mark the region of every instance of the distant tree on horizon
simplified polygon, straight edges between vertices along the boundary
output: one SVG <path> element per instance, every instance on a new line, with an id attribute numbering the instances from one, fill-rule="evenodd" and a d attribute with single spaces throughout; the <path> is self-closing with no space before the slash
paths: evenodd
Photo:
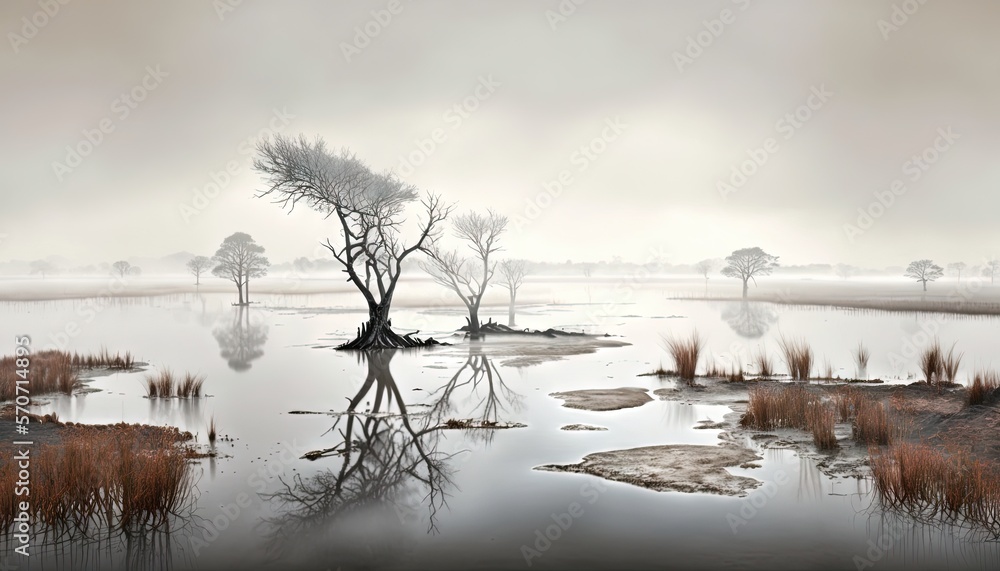
<path id="1" fill-rule="evenodd" d="M 848 264 L 840 263 L 835 266 L 835 271 L 838 276 L 846 280 L 852 277 L 858 273 L 858 269 L 853 266 Z"/>
<path id="2" fill-rule="evenodd" d="M 456 237 L 467 243 L 467 247 L 473 251 L 473 258 L 462 257 L 458 251 L 442 252 L 432 247 L 428 252 L 429 261 L 420 263 L 420 267 L 430 275 L 436 283 L 452 290 L 461 298 L 469 313 L 468 322 L 468 331 L 471 338 L 477 340 L 480 336 L 480 323 L 478 315 L 483 296 L 496 271 L 497 263 L 489 258 L 500 250 L 499 239 L 509 223 L 507 217 L 490 210 L 484 215 L 472 212 L 458 216 L 454 221 L 454 233 Z"/>
<path id="3" fill-rule="evenodd" d="M 905 271 L 904 276 L 914 279 L 923 284 L 923 291 L 927 292 L 927 283 L 938 279 L 943 276 L 944 270 L 939 266 L 933 263 L 933 261 L 928 259 L 924 259 L 911 262 Z"/>
<path id="4" fill-rule="evenodd" d="M 705 290 L 707 295 L 709 275 L 717 266 L 716 260 L 709 259 L 705 259 L 696 263 L 694 267 L 704 277 L 705 283 Z"/>
<path id="5" fill-rule="evenodd" d="M 1000 270 L 1000 259 L 992 259 L 986 261 L 983 268 L 982 273 L 982 277 L 989 277 L 992 286 L 994 284 L 995 276 Z"/>
<path id="6" fill-rule="evenodd" d="M 141 267 L 137 266 L 130 266 L 127 271 L 127 274 L 131 276 L 139 276 L 143 273 Z"/>
<path id="7" fill-rule="evenodd" d="M 949 271 L 953 274 L 957 275 L 958 283 L 961 283 L 961 278 L 963 270 L 968 266 L 963 262 L 956 262 L 948 265 L 947 267 Z"/>
<path id="8" fill-rule="evenodd" d="M 128 273 L 131 266 L 128 261 L 121 260 L 113 263 L 112 268 L 114 272 L 118 273 L 119 277 L 124 277 Z"/>
<path id="9" fill-rule="evenodd" d="M 238 306 L 249 305 L 248 290 L 249 277 L 259 277 L 266 273 L 266 269 L 269 264 L 268 260 L 263 256 L 264 248 L 255 242 L 251 235 L 241 232 L 236 232 L 225 239 L 215 254 L 214 259 L 216 265 L 212 270 L 212 275 L 233 281 L 238 291 Z M 243 294 L 246 287 L 246 300 Z"/>
<path id="10" fill-rule="evenodd" d="M 188 261 L 186 265 L 190 273 L 196 277 L 196 286 L 200 286 L 200 277 L 203 273 L 211 268 L 212 260 L 205 256 L 196 256 Z"/>
<path id="11" fill-rule="evenodd" d="M 41 274 L 43 280 L 45 279 L 47 274 L 52 272 L 56 269 L 51 263 L 45 260 L 36 260 L 31 263 L 31 274 Z"/>
<path id="12" fill-rule="evenodd" d="M 734 251 L 725 260 L 727 265 L 721 271 L 723 276 L 742 280 L 742 297 L 746 300 L 748 293 L 748 282 L 752 280 L 756 286 L 756 276 L 769 276 L 778 265 L 778 257 L 769 254 L 758 247 L 753 247 Z"/>
<path id="13" fill-rule="evenodd" d="M 527 275 L 527 262 L 522 259 L 506 259 L 501 261 L 499 266 L 501 275 L 498 285 L 508 288 L 509 299 L 508 326 L 512 327 L 515 326 L 515 305 L 517 292 L 523 282 L 524 277 Z"/>

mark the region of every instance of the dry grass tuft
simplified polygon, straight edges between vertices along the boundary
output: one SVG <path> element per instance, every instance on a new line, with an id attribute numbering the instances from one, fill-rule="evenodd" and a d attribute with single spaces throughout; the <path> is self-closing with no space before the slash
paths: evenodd
<path id="1" fill-rule="evenodd" d="M 988 399 L 1000 385 L 1000 375 L 996 371 L 980 370 L 975 373 L 972 383 L 968 389 L 967 401 L 970 406 L 984 404 Z"/>
<path id="2" fill-rule="evenodd" d="M 862 402 L 868 398 L 863 391 L 851 386 L 842 386 L 837 388 L 833 397 L 840 421 L 845 422 L 850 420 L 855 417 L 860 407 Z"/>
<path id="3" fill-rule="evenodd" d="M 1000 474 L 994 465 L 975 460 L 965 451 L 948 451 L 926 445 L 903 442 L 892 446 L 885 450 L 869 447 L 870 463 L 876 490 L 882 503 L 891 508 L 904 510 L 917 517 L 940 517 L 946 520 L 961 520 L 965 523 L 983 528 L 995 537 L 1000 537 Z"/>
<path id="4" fill-rule="evenodd" d="M 176 382 L 172 372 L 168 368 L 157 372 L 155 375 L 147 375 L 145 379 L 147 394 L 147 398 L 170 398 L 175 396 L 175 388 Z"/>
<path id="5" fill-rule="evenodd" d="M 695 376 L 701 350 L 704 346 L 704 342 L 697 331 L 693 331 L 688 339 L 678 339 L 671 337 L 666 337 L 665 341 L 668 351 L 673 359 L 678 376 L 689 383 L 693 383 Z"/>
<path id="6" fill-rule="evenodd" d="M 775 371 L 774 364 L 772 359 L 765 349 L 761 348 L 753 357 L 753 361 L 757 368 L 759 377 L 762 379 L 769 379 L 773 376 Z"/>
<path id="7" fill-rule="evenodd" d="M 31 508 L 36 530 L 74 530 L 87 533 L 97 529 L 128 531 L 156 529 L 169 525 L 172 517 L 178 515 L 192 500 L 192 475 L 183 449 L 174 445 L 179 439 L 179 433 L 121 424 L 113 427 L 67 427 L 62 443 L 42 445 L 33 455 L 31 467 Z M 15 495 L 3 493 L 0 497 L 0 524 L 7 528 L 13 523 Z M 0 466 L 0 481 L 14 489 L 18 474 L 17 463 L 7 462 Z"/>
<path id="8" fill-rule="evenodd" d="M 862 398 L 858 403 L 852 428 L 852 437 L 859 442 L 871 445 L 882 445 L 889 444 L 892 436 L 890 423 L 887 409 L 883 403 L 866 398 Z"/>
<path id="9" fill-rule="evenodd" d="M 60 351 L 48 350 L 22 356 L 5 356 L 0 359 L 0 401 L 10 401 L 16 399 L 18 386 L 29 389 L 31 395 L 59 392 L 70 395 L 79 383 L 79 377 L 68 354 Z"/>
<path id="10" fill-rule="evenodd" d="M 783 336 L 779 338 L 779 344 L 791 377 L 796 380 L 808 380 L 810 377 L 814 356 L 811 348 L 804 339 L 799 339 L 789 340 Z"/>
<path id="11" fill-rule="evenodd" d="M 859 342 L 858 345 L 853 353 L 853 357 L 856 369 L 855 372 L 855 378 L 867 380 L 867 369 L 871 354 L 869 350 L 863 342 Z"/>
<path id="12" fill-rule="evenodd" d="M 758 385 L 750 388 L 747 412 L 741 419 L 740 424 L 745 427 L 761 430 L 771 430 L 779 428 L 793 428 L 806 430 L 812 433 L 814 442 L 818 449 L 825 450 L 836 449 L 838 445 L 834 432 L 836 421 L 836 412 L 833 406 L 810 392 L 802 385 L 784 385 L 764 386 Z"/>
<path id="13" fill-rule="evenodd" d="M 836 421 L 836 412 L 830 404 L 817 400 L 809 402 L 806 409 L 806 423 L 808 430 L 812 433 L 814 442 L 818 449 L 823 450 L 830 450 L 839 448 L 839 446 L 834 432 Z"/>
<path id="14" fill-rule="evenodd" d="M 177 386 L 177 396 L 183 398 L 200 397 L 205 378 L 202 376 L 186 373 L 183 379 Z"/>
<path id="15" fill-rule="evenodd" d="M 941 381 L 944 376 L 944 356 L 939 341 L 935 340 L 932 344 L 925 349 L 920 358 L 920 366 L 927 384 L 933 386 L 940 386 Z"/>
<path id="16" fill-rule="evenodd" d="M 216 422 L 215 424 L 214 416 L 212 416 L 209 423 L 208 432 L 208 438 L 210 443 L 214 443 L 216 439 L 217 435 Z"/>

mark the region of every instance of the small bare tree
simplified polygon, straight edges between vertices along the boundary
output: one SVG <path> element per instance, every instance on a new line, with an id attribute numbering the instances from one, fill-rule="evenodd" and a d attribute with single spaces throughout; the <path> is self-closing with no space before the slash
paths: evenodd
<path id="1" fill-rule="evenodd" d="M 755 276 L 769 276 L 778 265 L 778 257 L 768 254 L 758 247 L 735 250 L 726 260 L 727 265 L 721 271 L 723 276 L 742 279 L 742 297 L 746 300 L 748 292 L 748 283 L 751 279 L 756 286 Z"/>
<path id="2" fill-rule="evenodd" d="M 413 253 L 428 250 L 433 244 L 440 226 L 452 209 L 437 196 L 429 192 L 423 200 L 424 219 L 418 223 L 417 238 L 411 245 L 404 245 L 401 235 L 405 207 L 418 199 L 417 189 L 389 173 L 376 173 L 346 149 L 337 154 L 328 150 L 321 138 L 311 143 L 304 137 L 293 139 L 278 135 L 258 143 L 254 166 L 265 178 L 268 188 L 258 193 L 258 197 L 272 196 L 274 201 L 292 211 L 300 202 L 336 221 L 340 237 L 336 246 L 328 239 L 324 244 L 365 299 L 369 314 L 368 320 L 359 330 L 355 339 L 338 347 L 342 349 L 369 349 L 411 347 L 426 344 L 420 339 L 394 333 L 389 323 L 389 312 L 398 281 L 402 262 Z"/>
<path id="3" fill-rule="evenodd" d="M 200 286 L 200 276 L 211 267 L 212 262 L 211 259 L 205 256 L 196 256 L 187 262 L 186 266 L 191 274 L 196 277 L 196 286 Z"/>
<path id="4" fill-rule="evenodd" d="M 49 262 L 45 260 L 36 260 L 31 263 L 31 274 L 41 274 L 43 281 L 47 274 L 54 272 L 54 266 Z"/>
<path id="5" fill-rule="evenodd" d="M 118 273 L 119 277 L 123 277 L 129 273 L 131 266 L 128 261 L 120 260 L 112 264 L 112 267 L 115 273 Z"/>
<path id="6" fill-rule="evenodd" d="M 263 257 L 264 248 L 256 243 L 250 235 L 240 232 L 236 232 L 225 239 L 215 254 L 216 267 L 212 271 L 213 275 L 233 281 L 238 291 L 238 305 L 243 306 L 248 304 L 249 300 L 244 298 L 244 288 L 252 274 L 260 272 L 261 265 L 265 268 L 268 264 L 267 259 Z"/>
<path id="7" fill-rule="evenodd" d="M 708 288 L 709 275 L 716 267 L 716 261 L 711 259 L 706 259 L 696 263 L 695 266 L 696 271 L 704 277 L 705 283 L 705 293 L 707 296 Z"/>
<path id="8" fill-rule="evenodd" d="M 961 277 L 963 272 L 967 266 L 964 262 L 956 262 L 948 265 L 948 269 L 950 273 L 957 276 L 958 283 L 961 283 Z"/>
<path id="9" fill-rule="evenodd" d="M 512 327 L 515 326 L 515 307 L 517 292 L 523 282 L 524 278 L 527 274 L 527 264 L 525 260 L 519 259 L 506 259 L 501 261 L 499 265 L 500 273 L 500 278 L 498 285 L 508 288 L 509 299 L 508 326 Z"/>
<path id="10" fill-rule="evenodd" d="M 927 283 L 938 279 L 943 276 L 943 268 L 933 263 L 931 259 L 912 261 L 903 275 L 913 279 L 923 284 L 923 291 L 927 292 Z"/>
<path id="11" fill-rule="evenodd" d="M 1000 270 L 1000 259 L 990 259 L 985 262 L 982 272 L 982 277 L 989 277 L 991 281 L 991 285 L 994 285 L 995 276 Z"/>
<path id="12" fill-rule="evenodd" d="M 454 222 L 454 235 L 465 242 L 474 255 L 470 258 L 461 256 L 458 251 L 442 252 L 434 248 L 429 251 L 429 261 L 420 263 L 421 268 L 432 276 L 435 282 L 454 291 L 462 300 L 469 312 L 468 321 L 468 332 L 472 339 L 479 339 L 481 326 L 478 314 L 484 294 L 496 270 L 497 262 L 490 259 L 492 255 L 500 250 L 499 238 L 506 229 L 508 222 L 508 218 L 489 210 L 485 215 L 470 213 L 458 216 Z"/>

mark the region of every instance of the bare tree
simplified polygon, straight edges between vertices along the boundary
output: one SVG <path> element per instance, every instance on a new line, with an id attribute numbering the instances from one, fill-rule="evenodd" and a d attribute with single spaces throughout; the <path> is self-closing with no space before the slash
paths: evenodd
<path id="1" fill-rule="evenodd" d="M 246 268 L 246 278 L 244 282 L 245 296 L 245 303 L 250 305 L 249 290 L 249 284 L 250 278 L 257 278 L 265 276 L 270 263 L 268 259 L 262 255 L 264 249 L 262 246 L 259 251 L 251 251 L 248 256 Z"/>
<path id="2" fill-rule="evenodd" d="M 709 275 L 716 267 L 716 261 L 711 259 L 706 259 L 696 263 L 694 267 L 705 279 L 705 293 L 707 296 Z"/>
<path id="3" fill-rule="evenodd" d="M 721 271 L 723 276 L 741 279 L 743 284 L 742 297 L 746 300 L 748 292 L 748 283 L 751 279 L 756 286 L 756 276 L 769 276 L 778 265 L 778 257 L 768 254 L 758 247 L 752 247 L 735 251 L 725 259 L 727 264 Z"/>
<path id="4" fill-rule="evenodd" d="M 205 256 L 197 256 L 187 262 L 186 266 L 191 274 L 196 277 L 196 286 L 200 286 L 200 276 L 211 267 L 212 262 L 211 259 Z"/>
<path id="5" fill-rule="evenodd" d="M 338 347 L 342 349 L 367 349 L 420 346 L 432 342 L 397 334 L 391 330 L 389 312 L 404 259 L 416 252 L 425 252 L 434 244 L 440 225 L 452 210 L 438 196 L 428 193 L 423 200 L 424 218 L 418 225 L 418 238 L 410 245 L 405 245 L 400 235 L 405 207 L 418 199 L 417 189 L 389 173 L 376 173 L 346 149 L 337 154 L 329 152 L 321 138 L 311 143 L 304 137 L 293 139 L 278 135 L 258 143 L 258 156 L 254 161 L 255 169 L 265 177 L 268 188 L 258 193 L 257 197 L 272 196 L 275 202 L 292 211 L 300 201 L 329 218 L 335 217 L 341 237 L 336 246 L 328 240 L 324 244 L 365 299 L 369 313 L 368 321 L 359 330 L 355 339 Z"/>
<path id="6" fill-rule="evenodd" d="M 119 277 L 123 277 L 128 274 L 129 270 L 131 266 L 128 261 L 120 260 L 122 261 L 117 261 L 112 264 L 112 267 L 115 273 L 119 274 Z"/>
<path id="7" fill-rule="evenodd" d="M 267 265 L 267 259 L 262 256 L 264 248 L 256 243 L 250 235 L 240 232 L 236 232 L 225 239 L 213 257 L 217 265 L 211 270 L 215 276 L 233 281 L 238 291 L 238 306 L 248 305 L 249 301 L 244 299 L 244 288 L 251 274 L 259 272 L 261 264 L 265 269 Z"/>
<path id="8" fill-rule="evenodd" d="M 527 264 L 525 260 L 517 259 L 506 259 L 501 261 L 499 265 L 500 273 L 500 278 L 498 285 L 508 288 L 509 298 L 508 326 L 512 327 L 515 326 L 515 305 L 517 292 L 523 282 L 524 277 L 527 275 Z"/>
<path id="9" fill-rule="evenodd" d="M 469 313 L 468 320 L 468 332 L 472 339 L 480 338 L 480 323 L 478 314 L 484 294 L 496 271 L 497 261 L 491 261 L 491 256 L 500 250 L 499 239 L 509 223 L 507 217 L 490 210 L 485 215 L 472 212 L 458 216 L 454 222 L 454 236 L 467 243 L 467 247 L 473 252 L 472 258 L 461 256 L 458 251 L 442 252 L 434 248 L 429 251 L 429 262 L 420 262 L 420 267 L 430 274 L 437 283 L 452 290 L 461 298 Z"/>
<path id="10" fill-rule="evenodd" d="M 31 274 L 41 274 L 43 281 L 47 274 L 53 272 L 55 268 L 51 263 L 45 260 L 36 260 L 31 263 Z"/>
<path id="11" fill-rule="evenodd" d="M 835 266 L 835 271 L 838 276 L 846 280 L 853 276 L 857 274 L 857 268 L 848 264 L 841 263 Z"/>
<path id="12" fill-rule="evenodd" d="M 961 283 L 961 277 L 963 272 L 967 266 L 964 262 L 956 262 L 948 265 L 948 269 L 951 274 L 957 275 L 958 283 Z"/>
<path id="13" fill-rule="evenodd" d="M 994 284 L 995 276 L 1000 270 L 1000 259 L 990 259 L 985 262 L 982 272 L 983 277 L 989 277 L 991 281 L 992 286 Z"/>
<path id="14" fill-rule="evenodd" d="M 127 274 L 131 276 L 139 276 L 143 273 L 141 267 L 137 266 L 130 266 L 128 269 Z"/>
<path id="15" fill-rule="evenodd" d="M 943 276 L 943 268 L 935 264 L 930 259 L 926 259 L 911 262 L 903 276 L 914 279 L 923 284 L 923 291 L 927 292 L 927 283 L 938 279 Z"/>

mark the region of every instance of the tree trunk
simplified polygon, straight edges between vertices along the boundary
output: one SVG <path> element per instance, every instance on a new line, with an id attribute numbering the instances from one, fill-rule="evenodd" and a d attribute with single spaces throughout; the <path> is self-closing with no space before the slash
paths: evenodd
<path id="1" fill-rule="evenodd" d="M 748 280 L 744 279 L 743 283 L 743 287 L 742 294 L 743 299 L 746 299 L 748 295 Z"/>
<path id="2" fill-rule="evenodd" d="M 245 304 L 248 305 L 250 304 L 249 293 L 249 277 L 247 277 L 244 283 L 245 293 Z"/>
<path id="3" fill-rule="evenodd" d="M 200 286 L 200 274 L 196 274 L 196 287 L 199 286 Z"/>
<path id="4" fill-rule="evenodd" d="M 515 294 L 512 293 L 510 297 L 510 301 L 508 315 L 508 327 L 515 327 Z"/>
<path id="5" fill-rule="evenodd" d="M 927 290 L 927 282 L 925 279 L 922 283 L 923 287 L 923 291 L 926 292 Z"/>
<path id="6" fill-rule="evenodd" d="M 478 307 L 474 307 L 470 308 L 470 313 L 468 321 L 468 334 L 472 340 L 477 340 L 481 338 L 480 323 L 478 316 Z"/>
<path id="7" fill-rule="evenodd" d="M 243 287 L 241 283 L 237 281 L 236 280 L 237 291 L 238 289 L 239 298 L 238 305 L 243 306 L 244 304 Z"/>
<path id="8" fill-rule="evenodd" d="M 400 335 L 392 331 L 388 317 L 389 307 L 391 303 L 391 299 L 378 304 L 369 304 L 369 320 L 358 329 L 358 333 L 355 339 L 336 347 L 340 350 L 356 350 L 406 348 L 439 344 L 432 339 L 424 340 L 408 335 Z"/>

